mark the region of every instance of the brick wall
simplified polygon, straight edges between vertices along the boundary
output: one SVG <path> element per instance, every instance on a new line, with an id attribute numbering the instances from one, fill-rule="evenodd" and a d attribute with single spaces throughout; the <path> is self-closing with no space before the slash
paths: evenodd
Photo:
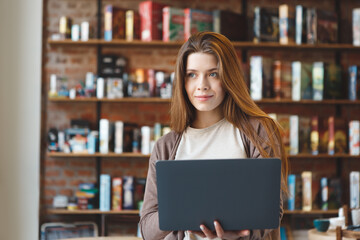
<path id="1" fill-rule="evenodd" d="M 91 129 L 97 129 L 96 114 L 96 103 L 55 103 L 46 101 L 50 74 L 62 75 L 69 77 L 69 87 L 75 86 L 80 80 L 84 80 L 86 72 L 90 71 L 96 73 L 96 62 L 97 56 L 96 47 L 88 46 L 51 46 L 45 42 L 52 34 L 57 32 L 60 17 L 64 15 L 72 18 L 74 22 L 79 24 L 83 21 L 89 21 L 92 26 L 96 26 L 96 16 L 97 12 L 95 0 L 81 0 L 77 1 L 63 0 L 45 0 L 44 30 L 44 49 L 43 96 L 45 114 L 42 123 L 46 131 L 52 127 L 64 129 L 70 126 L 70 119 L 85 119 L 90 121 Z M 58 194 L 73 196 L 80 182 L 94 182 L 96 178 L 96 158 L 50 158 L 43 154 L 44 158 L 41 161 L 41 204 L 42 208 L 51 206 L 53 197 Z M 152 125 L 156 122 L 169 123 L 169 104 L 165 103 L 150 104 L 130 103 L 102 103 L 101 117 L 107 118 L 111 121 L 120 120 L 137 123 L 141 125 Z M 114 53 L 125 56 L 128 61 L 128 68 L 151 68 L 172 71 L 174 66 L 178 49 L 158 47 L 153 49 L 133 47 L 103 47 L 103 53 Z M 102 160 L 102 172 L 111 174 L 113 176 L 133 175 L 139 177 L 146 177 L 148 160 L 139 158 L 122 159 L 116 158 Z M 280 59 L 308 61 L 318 61 L 335 62 L 335 53 L 330 51 L 268 51 L 250 50 L 248 55 L 262 54 Z M 242 13 L 242 5 L 240 0 L 200 0 L 184 1 L 180 0 L 170 1 L 161 0 L 157 2 L 170 3 L 174 6 L 198 8 L 206 10 L 221 9 L 226 9 Z M 337 165 L 335 160 L 322 159 L 324 160 L 295 160 L 291 162 L 292 172 L 299 173 L 304 170 L 313 170 L 316 176 L 336 176 Z M 318 106 L 310 107 L 301 105 L 291 108 L 285 105 L 276 106 L 263 104 L 262 108 L 267 112 L 287 113 L 311 116 L 315 112 L 321 116 L 335 115 L 336 108 L 332 106 Z M 351 21 L 351 9 L 360 5 L 354 1 L 341 1 L 341 7 L 344 26 L 342 26 L 342 42 L 351 43 L 351 29 L 349 25 Z M 268 6 L 277 6 L 285 1 L 256 0 L 247 2 L 248 16 L 253 16 L 253 9 L 255 5 Z M 308 6 L 334 10 L 335 1 L 317 1 L 303 0 L 295 2 Z M 354 159 L 344 160 L 342 175 L 348 187 L 348 171 L 355 169 L 360 170 L 360 164 Z M 351 64 L 360 64 L 359 54 L 350 52 L 341 54 L 341 64 L 344 68 Z M 114 1 L 104 1 L 104 4 L 112 3 L 121 7 L 131 9 L 137 9 L 140 1 L 134 0 Z M 359 106 L 350 106 L 343 109 L 341 115 L 350 118 L 358 118 Z M 118 233 L 134 232 L 134 225 L 120 229 L 111 224 L 110 231 Z M 46 141 L 46 132 L 43 132 L 43 142 Z M 248 65 L 244 64 L 244 70 L 248 72 Z M 241 51 L 237 50 L 240 57 Z M 43 143 L 43 147 L 47 145 Z"/>

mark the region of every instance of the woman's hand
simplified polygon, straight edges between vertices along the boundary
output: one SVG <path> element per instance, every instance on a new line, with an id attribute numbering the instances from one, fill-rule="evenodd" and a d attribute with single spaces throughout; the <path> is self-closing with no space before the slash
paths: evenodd
<path id="1" fill-rule="evenodd" d="M 213 239 L 218 237 L 219 238 L 229 240 L 238 239 L 238 238 L 247 236 L 251 233 L 250 232 L 249 230 L 229 231 L 224 231 L 222 227 L 218 221 L 214 221 L 215 231 L 212 231 L 202 224 L 200 227 L 202 231 L 189 231 L 200 236 L 204 238 Z"/>

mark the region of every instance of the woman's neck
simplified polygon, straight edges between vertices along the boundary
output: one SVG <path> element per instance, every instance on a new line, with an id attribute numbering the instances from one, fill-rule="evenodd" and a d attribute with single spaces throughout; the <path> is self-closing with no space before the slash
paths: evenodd
<path id="1" fill-rule="evenodd" d="M 224 118 L 224 116 L 221 111 L 208 111 L 210 112 L 204 111 L 197 111 L 195 120 L 193 122 L 191 125 L 191 127 L 199 129 L 208 127 L 218 122 Z"/>

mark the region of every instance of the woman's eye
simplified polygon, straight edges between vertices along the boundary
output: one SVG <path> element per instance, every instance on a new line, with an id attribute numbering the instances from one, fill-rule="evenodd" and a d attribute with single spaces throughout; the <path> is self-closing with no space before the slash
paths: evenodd
<path id="1" fill-rule="evenodd" d="M 196 76 L 195 73 L 188 73 L 187 76 L 191 78 L 194 78 Z"/>
<path id="2" fill-rule="evenodd" d="M 216 72 L 211 73 L 209 76 L 212 77 L 218 77 L 218 73 Z"/>

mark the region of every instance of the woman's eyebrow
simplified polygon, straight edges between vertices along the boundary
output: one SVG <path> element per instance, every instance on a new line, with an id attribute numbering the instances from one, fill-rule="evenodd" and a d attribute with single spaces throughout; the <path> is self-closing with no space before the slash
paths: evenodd
<path id="1" fill-rule="evenodd" d="M 218 70 L 217 66 L 216 68 L 213 68 L 206 70 L 208 72 Z M 199 70 L 193 69 L 188 69 L 185 71 L 197 71 Z"/>

